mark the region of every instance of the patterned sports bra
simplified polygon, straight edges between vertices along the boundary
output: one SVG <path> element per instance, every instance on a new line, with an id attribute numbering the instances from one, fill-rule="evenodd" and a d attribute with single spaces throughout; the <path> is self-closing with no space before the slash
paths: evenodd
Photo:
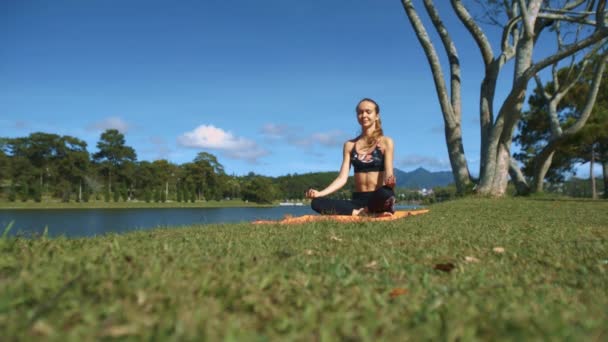
<path id="1" fill-rule="evenodd" d="M 368 172 L 380 172 L 385 171 L 384 161 L 385 157 L 383 152 L 377 144 L 371 153 L 364 154 L 360 154 L 356 151 L 356 147 L 355 145 L 351 151 L 351 164 L 353 165 L 355 173 Z"/>

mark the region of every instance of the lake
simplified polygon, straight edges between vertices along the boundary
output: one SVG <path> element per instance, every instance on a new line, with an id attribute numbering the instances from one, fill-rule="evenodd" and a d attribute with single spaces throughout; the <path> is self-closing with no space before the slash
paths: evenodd
<path id="1" fill-rule="evenodd" d="M 9 235 L 35 236 L 43 233 L 48 226 L 48 236 L 87 237 L 102 235 L 108 233 L 120 233 L 136 230 L 163 227 L 175 227 L 191 225 L 249 222 L 260 219 L 280 219 L 287 215 L 297 216 L 315 213 L 308 206 L 279 206 L 271 207 L 189 208 L 154 208 L 122 209 L 72 209 L 0 210 L 0 234 L 10 222 L 14 222 Z M 410 206 L 399 206 L 399 208 L 413 208 Z"/>

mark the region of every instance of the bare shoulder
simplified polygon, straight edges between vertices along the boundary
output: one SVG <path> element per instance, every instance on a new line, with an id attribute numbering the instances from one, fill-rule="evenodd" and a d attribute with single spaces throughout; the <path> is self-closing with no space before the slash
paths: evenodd
<path id="1" fill-rule="evenodd" d="M 355 143 L 355 141 L 353 140 L 347 140 L 344 144 L 344 150 L 348 150 L 349 151 L 354 147 Z"/>
<path id="2" fill-rule="evenodd" d="M 388 136 L 382 136 L 381 140 L 381 144 L 386 148 L 392 148 L 394 144 L 392 138 Z"/>

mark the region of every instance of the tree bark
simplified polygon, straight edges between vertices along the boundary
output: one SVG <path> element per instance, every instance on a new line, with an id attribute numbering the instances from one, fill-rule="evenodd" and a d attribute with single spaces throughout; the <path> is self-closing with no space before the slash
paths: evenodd
<path id="1" fill-rule="evenodd" d="M 533 191 L 538 193 L 542 193 L 544 188 L 544 179 L 551 165 L 553 156 L 556 151 L 551 151 L 545 159 L 541 161 L 535 166 L 533 184 Z"/>
<path id="2" fill-rule="evenodd" d="M 603 177 L 604 188 L 603 189 L 603 198 L 604 198 L 608 199 L 608 161 L 606 160 L 605 159 L 602 163 Z"/>
<path id="3" fill-rule="evenodd" d="M 443 45 L 450 60 L 451 89 L 452 93 L 449 98 L 447 88 L 439 58 L 432 42 L 413 5 L 411 0 L 402 0 L 402 5 L 416 35 L 424 51 L 431 69 L 444 120 L 445 136 L 452 171 L 458 192 L 463 194 L 472 184 L 463 146 L 461 122 L 460 73 L 458 57 L 453 43 L 441 21 L 432 1 L 428 0 L 424 1 L 425 6 L 441 38 Z"/>
<path id="4" fill-rule="evenodd" d="M 591 146 L 590 159 L 590 163 L 589 167 L 590 171 L 590 179 L 591 191 L 592 199 L 597 199 L 596 181 L 595 178 L 594 172 L 595 154 L 595 150 L 593 145 Z"/>

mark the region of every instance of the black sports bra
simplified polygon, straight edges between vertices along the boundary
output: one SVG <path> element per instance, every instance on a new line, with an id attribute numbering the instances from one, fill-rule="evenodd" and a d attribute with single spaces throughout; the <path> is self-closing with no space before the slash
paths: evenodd
<path id="1" fill-rule="evenodd" d="M 385 171 L 384 160 L 384 155 L 379 146 L 376 146 L 372 152 L 367 154 L 361 155 L 356 151 L 356 147 L 354 145 L 351 151 L 351 164 L 353 165 L 355 173 L 366 172 L 376 172 Z"/>

